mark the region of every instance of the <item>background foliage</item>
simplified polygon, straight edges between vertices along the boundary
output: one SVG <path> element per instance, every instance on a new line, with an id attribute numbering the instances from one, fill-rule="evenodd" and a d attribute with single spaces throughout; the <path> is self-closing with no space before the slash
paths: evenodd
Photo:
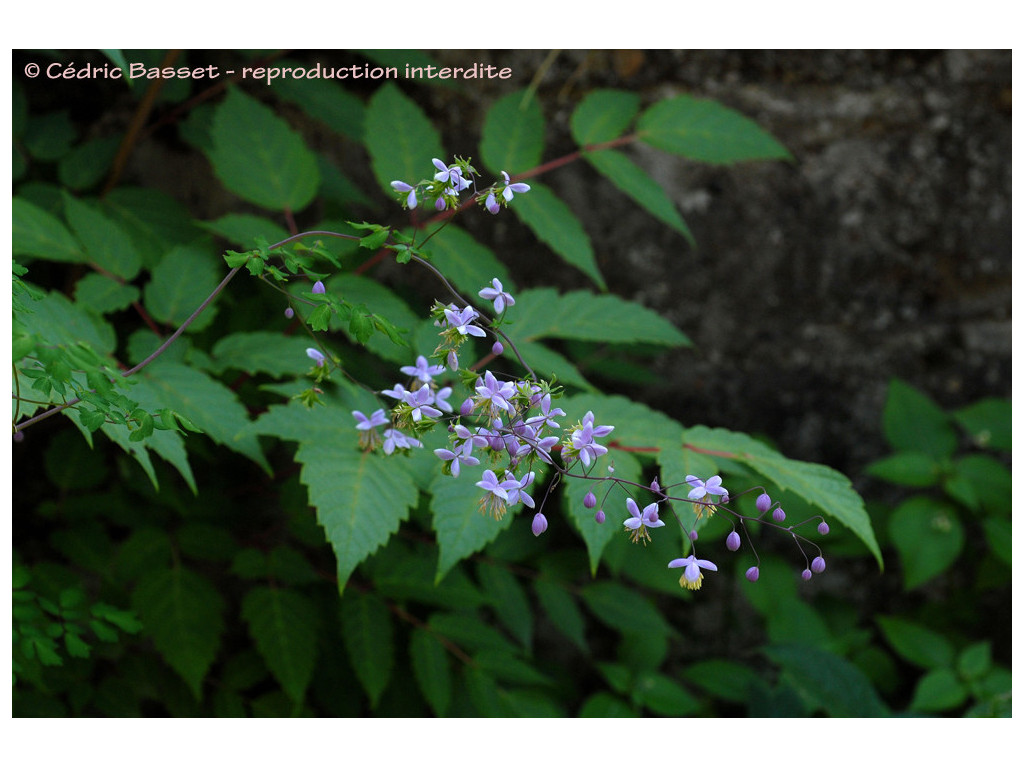
<path id="1" fill-rule="evenodd" d="M 457 132 L 470 146 L 455 146 L 419 96 L 431 85 L 283 80 L 268 88 L 166 81 L 140 135 L 125 118 L 144 108 L 149 82 L 117 83 L 90 109 L 56 106 L 21 82 L 14 91 L 14 256 L 14 298 L 15 424 L 77 394 L 81 405 L 27 428 L 15 448 L 14 704 L 19 715 L 585 715 L 763 715 L 1010 714 L 1009 649 L 989 617 L 1004 611 L 1010 594 L 1009 402 L 989 398 L 949 414 L 909 384 L 893 379 L 879 426 L 893 452 L 866 467 L 867 474 L 908 491 L 896 504 L 863 503 L 839 472 L 782 457 L 765 439 L 675 421 L 636 402 L 600 392 L 591 379 L 617 380 L 626 391 L 658 353 L 687 354 L 688 336 L 650 311 L 610 292 L 584 224 L 542 179 L 556 169 L 548 147 L 571 139 L 576 151 L 559 162 L 585 162 L 622 195 L 617 202 L 694 241 L 673 199 L 628 154 L 638 143 L 701 163 L 792 160 L 785 148 L 753 122 L 716 102 L 678 95 L 648 104 L 623 89 L 593 89 L 557 119 L 522 86 L 494 98 L 482 123 Z M 618 425 L 616 440 L 651 452 L 615 451 L 620 477 L 728 473 L 731 486 L 766 483 L 793 516 L 823 510 L 836 525 L 828 541 L 829 570 L 809 585 L 797 581 L 789 550 L 768 548 L 757 585 L 741 579 L 748 562 L 735 557 L 695 596 L 682 593 L 663 568 L 681 544 L 665 537 L 640 553 L 610 524 L 597 528 L 572 481 L 546 511 L 556 525 L 536 540 L 523 519 L 487 520 L 476 513 L 477 488 L 437 475 L 433 455 L 383 458 L 359 452 L 349 411 L 372 408 L 365 392 L 338 384 L 315 411 L 287 399 L 304 387 L 306 338 L 283 317 L 283 297 L 242 273 L 159 359 L 128 379 L 116 374 L 140 363 L 215 290 L 227 271 L 221 253 L 276 242 L 303 228 L 362 234 L 346 221 L 410 224 L 386 194 L 395 177 L 413 181 L 450 153 L 472 154 L 486 170 L 539 175 L 483 238 L 454 223 L 429 242 L 433 261 L 459 289 L 472 294 L 496 275 L 517 294 L 514 335 L 530 365 L 556 374 L 572 393 L 562 407 Z M 331 319 L 328 347 L 375 389 L 394 383 L 395 369 L 434 347 L 425 310 L 439 289 L 374 250 L 325 241 L 321 268 L 330 294 L 344 298 L 348 315 Z M 156 147 L 223 191 L 221 202 L 199 208 L 122 165 L 122 146 L 137 154 Z M 516 254 L 501 249 L 501 227 L 521 227 L 578 276 L 578 289 L 559 294 L 538 275 L 519 275 Z M 367 53 L 352 60 L 416 60 L 422 53 Z M 374 314 L 393 322 L 399 338 L 370 330 Z M 130 51 L 126 60 L 161 62 L 165 53 Z M 701 537 L 720 540 L 727 530 L 713 520 Z"/>

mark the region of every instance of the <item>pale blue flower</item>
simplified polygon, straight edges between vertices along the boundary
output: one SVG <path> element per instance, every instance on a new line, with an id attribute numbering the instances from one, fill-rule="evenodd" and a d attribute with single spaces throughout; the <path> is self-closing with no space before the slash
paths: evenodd
<path id="1" fill-rule="evenodd" d="M 508 292 L 504 290 L 502 284 L 498 278 L 493 278 L 491 282 L 491 287 L 487 287 L 479 291 L 478 295 L 482 298 L 493 303 L 495 313 L 501 314 L 507 306 L 514 306 L 515 300 Z"/>
<path id="2" fill-rule="evenodd" d="M 404 182 L 395 180 L 389 183 L 394 189 L 400 193 L 408 193 L 405 203 L 409 209 L 414 209 L 417 205 L 416 188 Z"/>
<path id="3" fill-rule="evenodd" d="M 430 365 L 426 357 L 421 355 L 417 357 L 415 366 L 403 366 L 400 370 L 404 373 L 415 378 L 424 383 L 430 383 L 433 377 L 445 371 L 444 366 L 436 365 Z"/>
<path id="4" fill-rule="evenodd" d="M 307 356 L 313 360 L 317 366 L 323 366 L 326 364 L 324 354 L 315 348 L 307 348 L 306 351 Z"/>
<path id="5" fill-rule="evenodd" d="M 680 567 L 685 568 L 679 582 L 682 587 L 692 590 L 696 590 L 700 588 L 703 579 L 702 568 L 710 571 L 717 571 L 717 566 L 710 561 L 698 559 L 692 554 L 685 558 L 674 559 L 668 563 L 668 568 L 676 568 Z"/>
<path id="6" fill-rule="evenodd" d="M 645 507 L 642 513 L 633 498 L 627 498 L 626 505 L 631 517 L 623 522 L 625 529 L 630 532 L 630 537 L 633 542 L 637 543 L 643 540 L 645 544 L 650 540 L 649 528 L 663 527 L 665 523 L 658 518 L 658 503 L 653 503 Z"/>

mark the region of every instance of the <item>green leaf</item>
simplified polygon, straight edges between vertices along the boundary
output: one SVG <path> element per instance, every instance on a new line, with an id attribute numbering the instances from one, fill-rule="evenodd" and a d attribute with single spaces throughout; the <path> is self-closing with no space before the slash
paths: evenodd
<path id="1" fill-rule="evenodd" d="M 53 346 L 64 345 L 70 348 L 82 345 L 101 355 L 112 353 L 116 345 L 116 338 L 111 326 L 100 318 L 88 312 L 82 307 L 73 303 L 60 292 L 55 291 L 42 295 L 39 301 L 32 303 L 32 312 L 21 315 L 19 319 L 29 334 L 33 334 Z"/>
<path id="2" fill-rule="evenodd" d="M 202 683 L 216 655 L 224 628 L 224 603 L 219 593 L 208 580 L 190 570 L 180 566 L 172 569 L 161 568 L 150 571 L 141 579 L 132 596 L 133 607 L 162 657 L 188 684 L 196 699 L 201 699 Z"/>
<path id="3" fill-rule="evenodd" d="M 606 505 L 602 500 L 609 489 L 608 485 L 595 486 L 592 480 L 571 477 L 567 477 L 562 481 L 564 509 L 583 539 L 587 548 L 591 576 L 595 576 L 603 552 L 608 543 L 623 532 L 619 522 L 626 517 L 624 510 L 625 500 L 621 493 L 613 492 Z M 599 477 L 608 476 L 608 464 L 614 461 L 615 469 L 614 476 L 626 482 L 636 482 L 640 480 L 641 470 L 639 463 L 632 455 L 619 452 L 609 452 L 596 461 L 593 474 Z M 592 490 L 598 498 L 598 506 L 589 510 L 582 504 L 587 492 Z M 598 508 L 603 508 L 608 519 L 602 524 L 597 523 L 594 516 Z"/>
<path id="4" fill-rule="evenodd" d="M 853 531 L 875 557 L 881 568 L 882 556 L 862 500 L 844 475 L 826 466 L 789 459 L 747 435 L 726 430 L 699 426 L 685 430 L 685 444 L 704 450 L 720 451 L 760 473 L 781 491 L 791 490 L 810 504 L 817 507 Z M 728 489 L 728 477 L 724 482 Z"/>
<path id="5" fill-rule="evenodd" d="M 1012 501 L 1012 477 L 1009 469 L 1001 462 L 991 456 L 980 454 L 971 454 L 955 459 L 953 477 L 967 484 L 973 496 L 987 513 L 991 515 L 1010 516 Z"/>
<path id="6" fill-rule="evenodd" d="M 541 343 L 515 338 L 515 346 L 525 361 L 541 379 L 550 380 L 555 376 L 561 385 L 576 387 L 589 392 L 597 392 L 596 388 L 586 380 L 576 366 L 565 357 Z M 511 361 L 516 359 L 514 351 L 509 346 L 503 354 L 505 360 Z"/>
<path id="7" fill-rule="evenodd" d="M 518 90 L 505 95 L 492 104 L 484 121 L 480 147 L 482 162 L 495 175 L 502 171 L 515 175 L 539 165 L 543 154 L 545 128 L 543 112 L 538 100 L 532 96 L 524 98 L 528 91 Z"/>
<path id="8" fill-rule="evenodd" d="M 199 226 L 218 235 L 239 248 L 251 249 L 256 246 L 258 238 L 263 238 L 267 244 L 276 244 L 288 238 L 288 231 L 272 220 L 251 214 L 227 214 L 213 221 L 207 222 L 199 222 Z"/>
<path id="9" fill-rule="evenodd" d="M 945 458 L 951 456 L 957 445 L 957 437 L 945 412 L 937 406 L 933 400 L 919 390 L 898 379 L 891 379 L 883 414 L 883 428 L 887 441 L 898 451 L 915 451 L 922 452 L 937 458 Z"/>
<path id="10" fill-rule="evenodd" d="M 954 672 L 949 669 L 937 669 L 928 673 L 918 681 L 910 706 L 911 710 L 926 711 L 942 711 L 956 708 L 966 701 L 968 694 L 966 687 L 961 683 Z"/>
<path id="11" fill-rule="evenodd" d="M 699 710 L 699 703 L 688 691 L 673 680 L 664 675 L 654 672 L 644 672 L 639 675 L 633 686 L 633 695 L 634 701 L 657 715 L 667 717 L 681 717 L 693 714 Z"/>
<path id="12" fill-rule="evenodd" d="M 676 634 L 672 628 L 649 600 L 640 593 L 616 582 L 606 581 L 599 581 L 587 585 L 580 590 L 581 598 L 591 612 L 604 624 L 623 633 L 650 633 L 666 635 Z"/>
<path id="13" fill-rule="evenodd" d="M 155 266 L 171 247 L 192 242 L 201 234 L 186 207 L 179 201 L 167 194 L 151 188 L 122 186 L 114 189 L 103 199 L 103 210 L 130 235 L 146 269 Z"/>
<path id="14" fill-rule="evenodd" d="M 228 189 L 247 201 L 267 209 L 298 211 L 306 207 L 315 196 L 319 183 L 319 172 L 315 154 L 307 148 L 301 136 L 269 108 L 235 88 L 230 88 L 226 98 L 217 108 L 211 131 L 213 146 L 207 153 L 217 176 Z"/>
<path id="15" fill-rule="evenodd" d="M 431 496 L 430 506 L 433 516 L 433 528 L 436 533 L 439 550 L 438 565 L 434 583 L 439 583 L 456 563 L 482 549 L 510 525 L 516 514 L 515 510 L 509 510 L 501 521 L 481 513 L 480 502 L 484 492 L 474 484 L 480 475 L 467 469 L 459 478 L 437 474 L 429 489 Z"/>
<path id="16" fill-rule="evenodd" d="M 587 291 L 575 291 L 560 295 L 553 287 L 525 290 L 516 296 L 514 324 L 510 332 L 514 340 L 536 340 L 542 338 L 557 338 L 620 343 L 642 342 L 670 346 L 690 346 L 690 340 L 669 322 L 654 312 L 640 305 L 612 295 L 596 295 Z"/>
<path id="17" fill-rule="evenodd" d="M 988 398 L 972 404 L 953 413 L 953 418 L 967 431 L 979 447 L 1010 451 L 1012 442 L 1011 402 L 1007 399 L 997 398 Z"/>
<path id="18" fill-rule="evenodd" d="M 79 190 L 87 189 L 98 183 L 110 168 L 121 142 L 121 138 L 117 136 L 109 136 L 88 141 L 79 145 L 61 158 L 58 167 L 58 176 L 62 184 L 70 189 Z"/>
<path id="19" fill-rule="evenodd" d="M 213 441 L 252 459 L 270 475 L 271 471 L 256 437 L 252 432 L 247 410 L 238 399 L 236 394 L 220 382 L 193 368 L 173 362 L 156 362 L 138 375 L 146 381 L 159 399 L 159 404 L 147 402 L 147 407 L 152 411 L 168 408 L 187 417 Z"/>
<path id="20" fill-rule="evenodd" d="M 606 291 L 607 287 L 598 269 L 590 239 L 579 220 L 566 204 L 547 187 L 531 179 L 531 189 L 528 193 L 517 196 L 510 207 L 541 241 L 565 261 L 590 277 L 599 288 Z"/>
<path id="21" fill-rule="evenodd" d="M 491 279 L 497 277 L 508 291 L 515 291 L 515 284 L 506 267 L 489 248 L 481 244 L 459 227 L 449 224 L 437 233 L 425 246 L 431 255 L 431 261 L 455 286 L 468 294 L 474 295 L 485 286 L 490 285 Z M 423 269 L 415 265 L 415 269 Z"/>
<path id="22" fill-rule="evenodd" d="M 361 143 L 364 135 L 365 106 L 358 97 L 346 91 L 330 80 L 287 77 L 274 82 L 274 93 L 276 97 L 295 104 L 309 116 L 331 129 L 349 138 Z M 294 62 L 286 60 L 274 64 L 279 67 L 296 66 Z"/>
<path id="23" fill-rule="evenodd" d="M 637 123 L 637 133 L 642 141 L 656 148 L 702 162 L 717 164 L 725 164 L 751 160 L 791 159 L 790 153 L 768 133 L 747 117 L 717 102 L 682 95 L 655 103 L 642 113 Z"/>
<path id="24" fill-rule="evenodd" d="M 635 92 L 611 89 L 598 89 L 588 93 L 575 109 L 570 119 L 570 128 L 574 139 L 582 149 L 593 144 L 606 142 L 616 139 L 624 132 L 639 111 L 641 99 L 640 94 Z"/>
<path id="25" fill-rule="evenodd" d="M 482 560 L 477 566 L 478 581 L 485 592 L 491 599 L 493 609 L 499 620 L 526 648 L 530 648 L 533 630 L 533 618 L 531 606 L 525 591 L 517 579 L 508 569 Z"/>
<path id="26" fill-rule="evenodd" d="M 559 582 L 539 577 L 534 583 L 534 591 L 546 615 L 553 625 L 581 651 L 587 652 L 587 646 L 585 638 L 585 619 L 574 598 Z"/>
<path id="27" fill-rule="evenodd" d="M 64 192 L 63 197 L 65 217 L 78 239 L 82 244 L 89 260 L 103 269 L 127 280 L 133 279 L 138 273 L 142 265 L 142 261 L 127 233 L 111 219 L 89 204 Z"/>
<path id="28" fill-rule="evenodd" d="M 394 645 L 392 619 L 387 606 L 374 595 L 360 592 L 348 591 L 341 600 L 340 613 L 342 634 L 350 663 L 369 698 L 372 708 L 376 708 L 384 691 L 390 682 L 394 661 Z"/>
<path id="29" fill-rule="evenodd" d="M 123 310 L 139 298 L 139 290 L 135 286 L 122 283 L 100 273 L 90 273 L 77 282 L 75 289 L 75 300 L 77 304 L 99 314 L 106 314 Z"/>
<path id="30" fill-rule="evenodd" d="M 954 648 L 946 637 L 912 621 L 894 616 L 880 616 L 876 619 L 888 642 L 902 658 L 920 667 L 927 669 L 951 666 L 954 656 Z"/>
<path id="31" fill-rule="evenodd" d="M 599 692 L 589 697 L 583 704 L 577 717 L 612 717 L 616 718 L 629 717 L 636 717 L 637 713 L 631 709 L 627 703 L 616 697 L 606 692 Z"/>
<path id="32" fill-rule="evenodd" d="M 12 255 L 17 256 L 33 256 L 52 261 L 79 263 L 85 263 L 88 259 L 81 247 L 65 226 L 53 215 L 22 198 L 15 196 L 12 201 Z"/>
<path id="33" fill-rule="evenodd" d="M 986 539 L 994 555 L 1008 565 L 1012 566 L 1012 529 L 1010 521 L 996 518 L 990 518 L 982 522 Z"/>
<path id="34" fill-rule="evenodd" d="M 167 252 L 156 267 L 152 270 L 151 277 L 144 290 L 144 301 L 147 311 L 157 320 L 177 327 L 194 312 L 219 284 L 221 277 L 214 256 L 204 248 L 193 246 L 178 246 Z M 202 330 L 209 325 L 216 313 L 216 306 L 208 306 L 189 327 L 190 332 Z"/>
<path id="35" fill-rule="evenodd" d="M 442 717 L 447 713 L 452 699 L 452 676 L 446 650 L 435 634 L 417 626 L 411 633 L 409 644 L 409 654 L 413 672 L 422 693 L 435 715 Z"/>
<path id="36" fill-rule="evenodd" d="M 72 122 L 68 111 L 63 110 L 30 116 L 22 141 L 34 159 L 45 161 L 54 161 L 59 159 L 69 151 L 77 136 L 77 130 Z"/>
<path id="37" fill-rule="evenodd" d="M 342 590 L 356 566 L 388 540 L 417 501 L 418 492 L 411 478 L 396 458 L 361 452 L 357 447 L 357 436 L 353 427 L 341 428 L 334 424 L 334 436 L 329 443 L 301 443 L 295 459 L 303 465 L 299 480 L 309 489 L 309 501 L 317 510 L 317 517 L 337 558 L 338 589 Z M 321 420 L 328 417 L 320 411 Z M 352 416 L 343 414 L 350 421 Z"/>
<path id="38" fill-rule="evenodd" d="M 865 469 L 866 473 L 895 484 L 913 487 L 926 487 L 936 484 L 939 478 L 940 468 L 934 457 L 920 451 L 902 451 L 871 463 Z"/>
<path id="39" fill-rule="evenodd" d="M 383 189 L 391 193 L 390 183 L 393 179 L 415 184 L 429 173 L 434 175 L 430 162 L 432 158 L 446 159 L 438 132 L 421 108 L 390 81 L 375 91 L 368 104 L 365 120 L 365 141 L 374 174 Z"/>
<path id="40" fill-rule="evenodd" d="M 230 369 L 243 371 L 252 374 L 264 373 L 276 377 L 302 374 L 309 369 L 309 360 L 305 353 L 310 340 L 268 331 L 237 332 L 223 337 L 214 345 L 211 354 L 215 367 L 214 371 L 219 373 Z"/>
<path id="41" fill-rule="evenodd" d="M 760 680 L 759 674 L 746 665 L 726 659 L 708 659 L 690 664 L 683 674 L 687 681 L 702 688 L 714 697 L 733 703 L 743 704 L 749 700 L 751 690 Z"/>
<path id="42" fill-rule="evenodd" d="M 947 503 L 919 495 L 903 502 L 892 514 L 889 520 L 889 533 L 893 544 L 899 552 L 902 565 L 905 589 L 911 590 L 943 572 L 955 562 L 964 546 L 964 532 L 954 507 Z"/>
<path id="43" fill-rule="evenodd" d="M 588 152 L 584 154 L 586 160 L 621 191 L 627 195 L 654 217 L 679 233 L 694 247 L 695 241 L 691 231 L 677 210 L 676 206 L 659 184 L 645 171 L 624 154 L 610 149 L 596 152 Z"/>
<path id="44" fill-rule="evenodd" d="M 505 652 L 514 656 L 517 652 L 517 648 L 502 632 L 486 623 L 475 615 L 464 613 L 435 613 L 430 616 L 428 624 L 430 629 L 452 640 L 461 647 L 472 652 L 485 650 Z"/>
<path id="45" fill-rule="evenodd" d="M 963 650 L 957 659 L 956 668 L 960 676 L 967 681 L 974 681 L 986 674 L 992 669 L 991 641 L 984 641 L 972 644 Z"/>
<path id="46" fill-rule="evenodd" d="M 260 654 L 286 694 L 295 702 L 301 702 L 312 679 L 316 659 L 318 622 L 316 608 L 308 598 L 297 591 L 270 587 L 256 587 L 247 592 L 242 601 L 241 615 L 248 625 L 250 634 Z"/>
<path id="47" fill-rule="evenodd" d="M 766 647 L 765 652 L 768 657 L 781 666 L 787 675 L 804 695 L 833 717 L 883 717 L 888 715 L 888 711 L 870 682 L 861 670 L 845 659 L 823 650 L 805 645 L 787 644 Z"/>

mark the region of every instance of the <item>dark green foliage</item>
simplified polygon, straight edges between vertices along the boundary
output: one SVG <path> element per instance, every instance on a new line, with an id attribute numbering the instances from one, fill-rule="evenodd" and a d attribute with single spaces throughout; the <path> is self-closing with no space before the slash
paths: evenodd
<path id="1" fill-rule="evenodd" d="M 233 86 L 219 95 L 192 81 L 167 82 L 161 96 L 173 117 L 153 137 L 210 172 L 202 181 L 236 203 L 230 211 L 121 181 L 112 167 L 120 120 L 81 124 L 64 108 L 39 111 L 16 82 L 13 220 L 13 421 L 23 440 L 14 446 L 13 705 L 17 716 L 382 717 L 874 716 L 895 713 L 1009 715 L 1010 669 L 1004 637 L 987 637 L 975 593 L 1007 594 L 1011 556 L 1008 401 L 988 400 L 948 413 L 908 385 L 895 381 L 881 423 L 895 453 L 871 464 L 866 473 L 916 493 L 885 508 L 864 504 L 849 480 L 830 468 L 790 459 L 749 434 L 676 422 L 644 404 L 597 392 L 595 373 L 629 382 L 651 376 L 656 353 L 688 354 L 689 338 L 664 318 L 608 290 L 590 235 L 571 207 L 531 172 L 547 161 L 556 134 L 673 238 L 693 239 L 673 201 L 628 154 L 633 141 L 705 163 L 789 158 L 785 149 L 748 119 L 714 102 L 687 97 L 645 104 L 639 94 L 607 89 L 585 94 L 558 124 L 544 97 L 521 90 L 497 95 L 478 125 L 465 125 L 481 170 L 525 175 L 532 188 L 501 212 L 502 225 L 530 232 L 546 255 L 573 267 L 580 279 L 571 291 L 526 284 L 487 212 L 477 207 L 458 214 L 484 221 L 424 230 L 429 204 L 410 217 L 396 207 L 390 182 L 432 177 L 431 157 L 450 162 L 429 100 L 390 81 L 358 92 L 328 80 L 288 80 L 270 91 Z M 439 340 L 428 309 L 451 296 L 425 263 L 470 298 L 497 276 L 518 298 L 505 329 L 541 379 L 557 379 L 567 423 L 591 409 L 618 442 L 594 469 L 636 483 L 728 474 L 730 489 L 763 485 L 795 515 L 837 523 L 825 545 L 830 569 L 805 590 L 790 561 L 766 551 L 757 585 L 741 578 L 751 558 L 721 552 L 728 524 L 710 515 L 696 527 L 720 566 L 698 593 L 683 592 L 664 563 L 689 551 L 690 541 L 666 527 L 647 548 L 630 544 L 623 532 L 624 494 L 600 496 L 608 521 L 599 526 L 581 500 L 590 480 L 567 478 L 544 501 L 550 529 L 536 539 L 527 514 L 481 515 L 476 472 L 446 476 L 431 451 L 446 444 L 443 430 L 419 433 L 426 450 L 389 456 L 361 450 L 351 411 L 373 412 L 400 366 L 433 353 Z M 854 576 L 891 587 L 876 616 L 858 615 L 843 591 Z M 106 52 L 110 60 L 159 62 L 163 52 Z M 929 608 L 921 589 L 938 589 L 956 609 Z M 538 463 L 533 491 L 539 503 L 553 474 Z M 142 98 L 141 83 L 121 83 L 118 102 Z M 470 341 L 460 352 L 467 365 L 488 353 Z M 281 244 L 298 227 L 332 231 Z M 471 390 L 453 381 L 456 406 Z M 319 349 L 329 365 L 314 366 L 309 349 Z M 517 371 L 521 364 L 507 351 L 500 364 Z"/>

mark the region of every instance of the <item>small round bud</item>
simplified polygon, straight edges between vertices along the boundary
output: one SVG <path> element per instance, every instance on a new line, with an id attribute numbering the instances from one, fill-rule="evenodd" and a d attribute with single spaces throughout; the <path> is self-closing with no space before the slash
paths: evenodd
<path id="1" fill-rule="evenodd" d="M 319 280 L 314 283 L 312 290 L 312 293 L 317 294 L 325 294 L 326 290 L 324 284 Z"/>
<path id="2" fill-rule="evenodd" d="M 811 565 L 811 570 L 815 573 L 821 573 L 825 571 L 826 565 L 825 560 L 820 556 L 813 558 Z"/>
<path id="3" fill-rule="evenodd" d="M 733 531 L 726 537 L 726 547 L 731 551 L 737 551 L 741 545 L 741 539 L 737 531 Z"/>
<path id="4" fill-rule="evenodd" d="M 745 575 L 748 581 L 752 582 L 756 582 L 759 577 L 759 569 L 756 565 L 747 570 Z"/>
<path id="5" fill-rule="evenodd" d="M 548 524 L 546 518 L 542 513 L 538 512 L 533 519 L 531 528 L 534 535 L 539 536 L 547 530 Z"/>
<path id="6" fill-rule="evenodd" d="M 772 517 L 774 521 L 780 523 L 784 521 L 786 517 L 786 515 L 784 511 L 781 507 L 777 507 L 772 513 Z"/>
<path id="7" fill-rule="evenodd" d="M 830 529 L 827 523 L 823 521 L 818 525 L 817 530 L 820 535 L 827 535 Z"/>
<path id="8" fill-rule="evenodd" d="M 496 356 L 503 354 L 504 348 L 500 341 L 496 341 L 492 346 L 491 352 Z"/>
<path id="9" fill-rule="evenodd" d="M 583 504 L 585 508 L 591 509 L 596 506 L 596 497 L 593 492 L 588 491 L 583 500 Z"/>
<path id="10" fill-rule="evenodd" d="M 658 522 L 659 518 L 658 511 L 656 510 L 650 514 L 649 518 L 651 522 Z"/>
<path id="11" fill-rule="evenodd" d="M 293 308 L 287 307 L 284 311 L 284 316 L 288 319 L 292 319 L 295 315 Z"/>
<path id="12" fill-rule="evenodd" d="M 801 578 L 805 581 L 812 579 L 812 573 L 810 569 L 804 569 L 801 574 Z"/>
<path id="13" fill-rule="evenodd" d="M 660 493 L 661 489 L 656 476 L 652 481 L 649 487 L 652 492 L 656 493 Z"/>
<path id="14" fill-rule="evenodd" d="M 605 522 L 606 518 L 605 512 L 603 510 L 599 509 L 594 516 L 595 521 L 599 524 L 603 524 Z"/>
<path id="15" fill-rule="evenodd" d="M 473 406 L 473 402 L 471 398 L 467 398 L 460 407 L 460 416 L 468 416 L 472 412 Z"/>
<path id="16" fill-rule="evenodd" d="M 719 504 L 724 505 L 729 503 L 730 498 L 728 494 L 724 494 L 720 497 Z"/>
<path id="17" fill-rule="evenodd" d="M 690 540 L 694 542 L 697 541 L 698 537 L 698 532 L 695 530 L 691 530 L 688 535 Z"/>
<path id="18" fill-rule="evenodd" d="M 767 493 L 763 493 L 756 499 L 756 508 L 761 512 L 766 512 L 770 508 L 772 501 L 770 497 Z"/>

